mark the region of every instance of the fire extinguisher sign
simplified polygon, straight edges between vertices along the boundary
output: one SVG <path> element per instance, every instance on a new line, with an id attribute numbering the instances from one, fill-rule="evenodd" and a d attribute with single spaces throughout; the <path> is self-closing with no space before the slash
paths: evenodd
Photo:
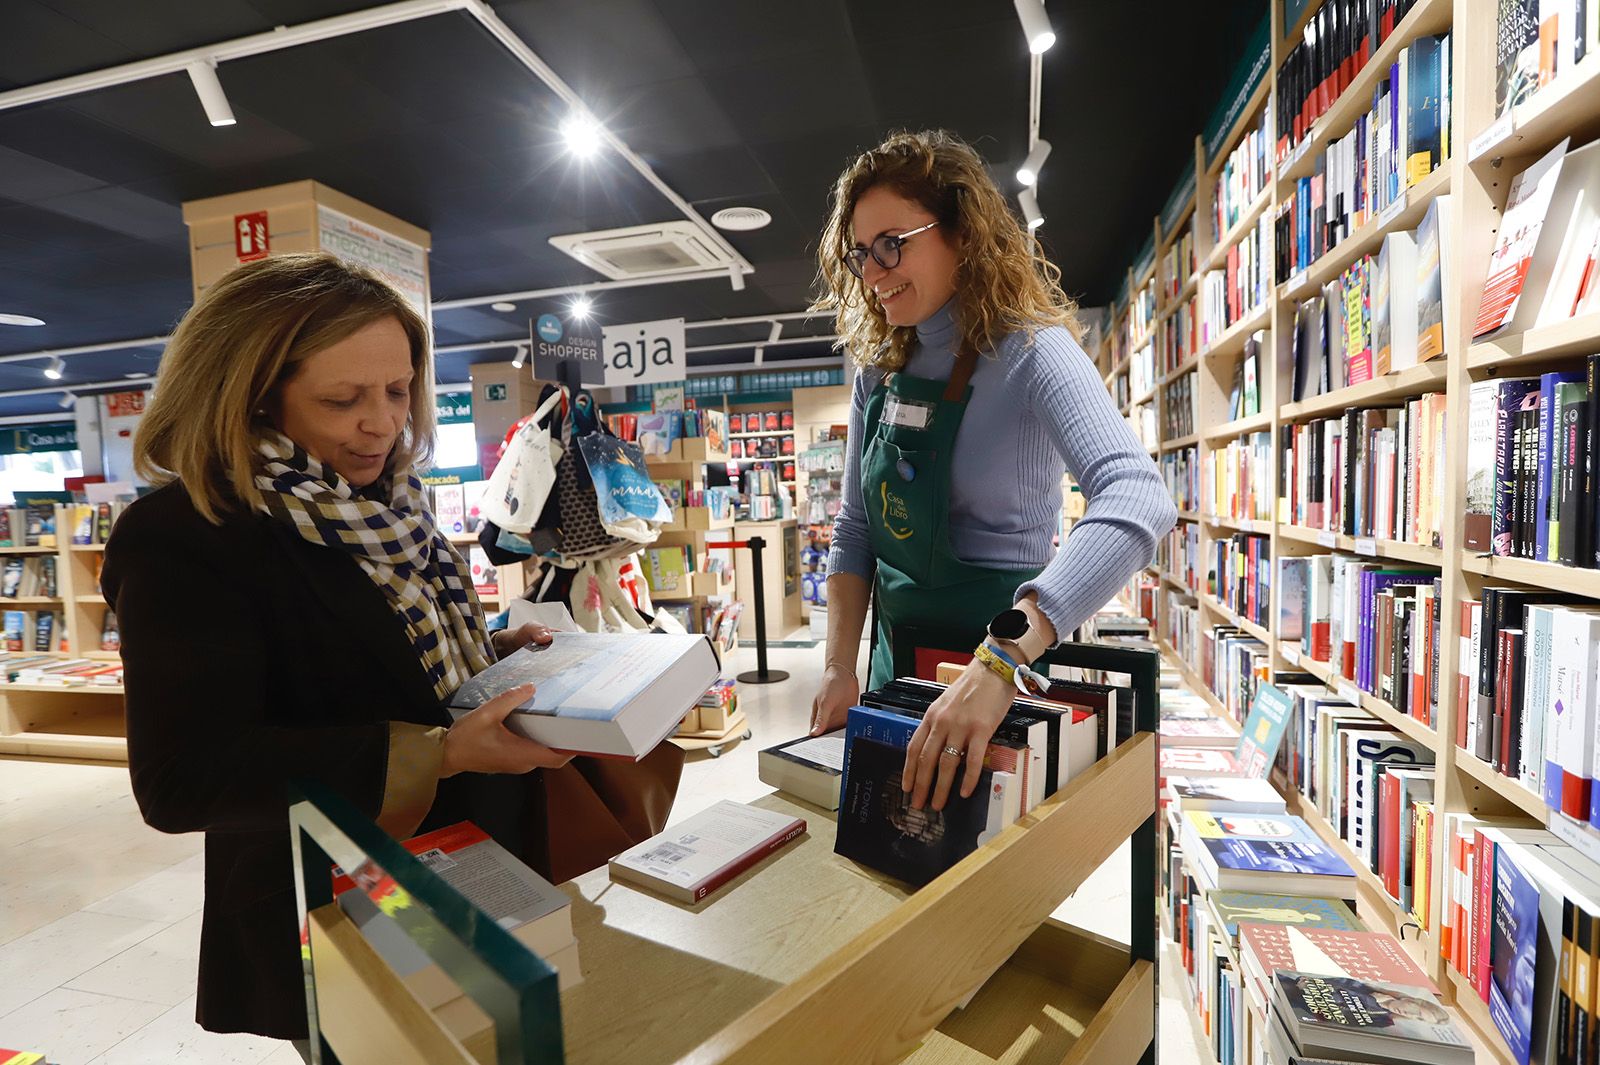
<path id="1" fill-rule="evenodd" d="M 237 260 L 240 264 L 266 258 L 270 254 L 268 224 L 268 212 L 262 211 L 246 214 L 235 215 L 234 228 Z"/>

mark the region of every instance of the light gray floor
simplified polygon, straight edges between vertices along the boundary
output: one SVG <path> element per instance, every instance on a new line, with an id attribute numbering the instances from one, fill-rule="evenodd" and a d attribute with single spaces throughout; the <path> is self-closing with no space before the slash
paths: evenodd
<path id="1" fill-rule="evenodd" d="M 208 1034 L 193 1023 L 199 912 L 202 904 L 201 838 L 164 836 L 143 825 L 132 799 L 125 769 L 0 759 L 0 948 L 0 1046 L 43 1051 L 55 1065 L 300 1065 L 299 1056 L 286 1044 L 262 1038 Z M 756 778 L 757 750 L 803 732 L 821 666 L 821 649 L 772 649 L 771 666 L 791 671 L 791 680 L 772 686 L 741 685 L 740 699 L 755 735 L 715 759 L 701 755 L 690 759 L 673 817 L 681 819 L 723 798 L 746 801 L 771 791 Z M 1122 942 L 1128 940 L 1128 855 L 1122 850 L 1095 873 L 1057 915 Z M 1182 975 L 1163 971 L 1162 1059 L 1173 1063 L 1201 1061 L 1186 1012 Z M 754 668 L 754 653 L 746 645 L 733 664 L 738 669 Z"/>

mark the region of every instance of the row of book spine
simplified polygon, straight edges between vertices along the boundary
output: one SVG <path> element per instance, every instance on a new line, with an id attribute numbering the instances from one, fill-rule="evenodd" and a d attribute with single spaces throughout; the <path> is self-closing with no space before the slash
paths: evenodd
<path id="1" fill-rule="evenodd" d="M 1429 393 L 1392 406 L 1348 409 L 1342 415 L 1279 427 L 1279 519 L 1304 528 L 1439 547 L 1443 538 L 1443 485 L 1449 473 L 1440 459 L 1446 455 L 1446 396 L 1442 393 Z"/>
<path id="2" fill-rule="evenodd" d="M 1161 260 L 1161 294 L 1164 300 L 1170 301 L 1176 298 L 1197 268 L 1195 245 L 1192 227 L 1187 227 L 1171 245 Z"/>
<path id="3" fill-rule="evenodd" d="M 1204 570 L 1199 527 L 1191 522 L 1181 522 L 1174 527 L 1158 545 L 1158 564 L 1163 571 L 1191 591 L 1199 591 Z"/>
<path id="4" fill-rule="evenodd" d="M 1268 537 L 1253 534 L 1237 533 L 1227 537 L 1211 540 L 1209 548 L 1207 589 L 1212 596 L 1240 617 L 1255 624 L 1265 626 L 1269 625 L 1272 581 L 1271 543 Z"/>
<path id="5" fill-rule="evenodd" d="M 1200 342 L 1200 297 L 1196 295 L 1179 304 L 1163 321 L 1161 333 L 1162 368 L 1164 373 L 1172 373 L 1197 354 Z"/>
<path id="6" fill-rule="evenodd" d="M 1165 452 L 1160 457 L 1160 466 L 1169 491 L 1179 510 L 1194 513 L 1200 509 L 1201 491 L 1201 466 L 1197 447 L 1190 445 Z"/>
<path id="7" fill-rule="evenodd" d="M 1264 215 L 1257 224 L 1227 250 L 1223 264 L 1207 272 L 1201 280 L 1198 296 L 1200 300 L 1200 337 L 1203 346 L 1213 343 L 1234 325 L 1256 315 L 1267 306 L 1275 291 L 1273 275 L 1273 220 Z"/>
<path id="8" fill-rule="evenodd" d="M 1273 497 L 1272 470 L 1272 433 L 1260 431 L 1233 438 L 1221 447 L 1215 447 L 1205 452 L 1202 458 L 1202 500 L 1207 504 L 1202 509 L 1208 514 L 1235 520 L 1271 520 Z"/>
<path id="9" fill-rule="evenodd" d="M 1170 439 L 1192 435 L 1195 431 L 1194 409 L 1195 405 L 1194 387 L 1198 379 L 1196 373 L 1189 373 L 1167 383 L 1163 408 L 1163 422 L 1164 438 Z"/>
<path id="10" fill-rule="evenodd" d="M 1272 147 L 1273 141 L 1270 110 L 1264 108 L 1255 125 L 1244 133 L 1237 145 L 1225 159 L 1214 190 L 1211 224 L 1213 244 L 1219 243 L 1228 232 L 1245 217 L 1248 210 L 1264 192 L 1272 175 Z"/>
<path id="11" fill-rule="evenodd" d="M 1292 47 L 1277 71 L 1276 158 L 1281 162 L 1287 159 L 1300 143 L 1312 135 L 1316 121 L 1333 106 L 1414 5 L 1415 0 L 1332 0 L 1321 5 L 1302 29 L 1302 39 Z"/>

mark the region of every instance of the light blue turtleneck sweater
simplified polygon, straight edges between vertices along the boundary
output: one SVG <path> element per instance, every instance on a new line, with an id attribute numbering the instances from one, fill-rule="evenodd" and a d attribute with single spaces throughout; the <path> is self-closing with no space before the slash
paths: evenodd
<path id="1" fill-rule="evenodd" d="M 1036 592 L 1039 606 L 1063 639 L 1116 594 L 1131 575 L 1152 561 L 1157 541 L 1172 528 L 1177 514 L 1158 469 L 1115 407 L 1090 358 L 1064 327 L 1038 329 L 1032 341 L 1022 332 L 1005 337 L 994 354 L 984 353 L 972 378 L 973 393 L 956 437 L 950 493 L 949 538 L 953 550 L 964 562 L 998 568 L 1045 567 L 1039 577 L 1018 587 L 1017 598 Z M 880 370 L 858 372 L 853 392 L 843 493 L 829 557 L 829 570 L 873 579 L 876 563 L 868 538 L 860 477 L 865 400 L 882 379 Z M 904 372 L 942 381 L 950 376 L 957 337 L 952 301 L 917 328 L 917 342 Z M 1062 506 L 1062 472 L 1070 472 L 1089 503 L 1059 552 L 1052 544 Z"/>

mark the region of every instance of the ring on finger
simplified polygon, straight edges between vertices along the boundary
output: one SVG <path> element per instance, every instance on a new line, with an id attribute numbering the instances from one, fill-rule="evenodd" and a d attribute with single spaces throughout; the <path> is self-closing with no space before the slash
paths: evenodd
<path id="1" fill-rule="evenodd" d="M 942 754 L 957 758 L 958 759 L 964 757 L 965 751 L 952 745 L 945 745 L 942 749 Z"/>

